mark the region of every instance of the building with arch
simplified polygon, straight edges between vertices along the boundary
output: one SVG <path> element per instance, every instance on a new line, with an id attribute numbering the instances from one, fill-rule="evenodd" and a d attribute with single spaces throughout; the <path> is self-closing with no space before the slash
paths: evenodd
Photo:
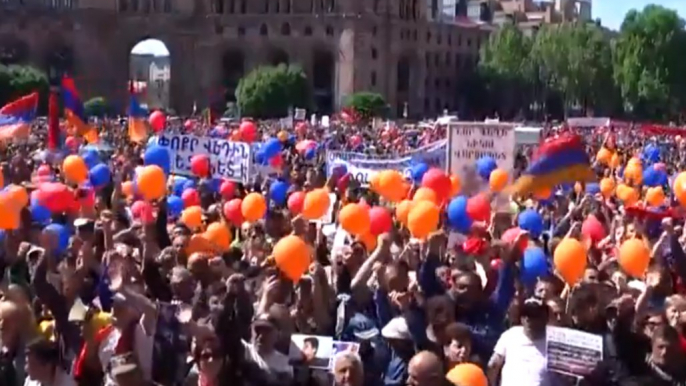
<path id="1" fill-rule="evenodd" d="M 456 92 L 456 85 L 460 77 L 468 76 L 477 61 L 480 44 L 486 41 L 490 27 L 463 19 L 448 20 L 431 18 L 432 12 L 439 2 L 428 0 L 0 0 L 0 64 L 29 63 L 44 69 L 51 75 L 69 73 L 75 78 L 84 98 L 104 96 L 125 106 L 131 47 L 143 39 L 154 38 L 164 42 L 170 52 L 170 104 L 178 113 L 190 113 L 194 104 L 203 107 L 232 95 L 239 80 L 247 71 L 262 64 L 298 63 L 305 69 L 312 87 L 316 112 L 329 113 L 338 109 L 346 96 L 358 91 L 375 91 L 385 96 L 393 113 L 401 116 L 404 110 L 411 116 L 435 115 L 459 109 L 460 97 Z"/>

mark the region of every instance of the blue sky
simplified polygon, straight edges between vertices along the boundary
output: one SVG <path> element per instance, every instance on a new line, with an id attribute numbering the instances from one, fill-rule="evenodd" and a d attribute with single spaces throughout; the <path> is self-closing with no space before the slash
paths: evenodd
<path id="1" fill-rule="evenodd" d="M 613 29 L 619 29 L 626 13 L 632 9 L 641 9 L 649 4 L 656 4 L 676 10 L 682 18 L 686 18 L 686 0 L 592 0 L 593 18 L 600 18 L 604 26 Z M 148 39 L 138 43 L 132 50 L 133 53 L 148 54 L 153 54 L 157 56 L 168 56 L 169 52 L 166 46 L 161 41 L 153 39 Z"/>
<path id="2" fill-rule="evenodd" d="M 613 29 L 619 29 L 626 13 L 632 9 L 642 9 L 649 4 L 655 4 L 664 6 L 664 7 L 676 10 L 682 18 L 686 18 L 686 0 L 598 0 L 592 0 L 592 9 L 594 18 L 600 18 L 603 26 Z"/>

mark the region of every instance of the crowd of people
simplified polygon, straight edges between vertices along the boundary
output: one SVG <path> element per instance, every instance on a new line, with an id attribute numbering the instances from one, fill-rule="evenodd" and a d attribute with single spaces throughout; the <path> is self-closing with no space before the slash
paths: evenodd
<path id="1" fill-rule="evenodd" d="M 146 153 L 153 145 L 130 142 L 124 121 L 105 121 L 99 127 L 100 148 L 71 137 L 60 151 L 45 148 L 45 125 L 34 124 L 29 142 L 3 144 L 0 206 L 17 207 L 17 222 L 1 218 L 12 210 L 1 210 L 0 385 L 53 386 L 236 386 L 305 385 L 330 386 L 569 386 L 686 386 L 686 229 L 680 206 L 685 187 L 677 174 L 685 168 L 682 137 L 607 128 L 582 133 L 596 181 L 545 187 L 524 196 L 509 196 L 477 165 L 464 176 L 451 176 L 448 196 L 422 183 L 422 174 L 406 179 L 401 194 L 357 183 L 340 167 L 327 174 L 326 150 L 356 151 L 379 157 L 392 157 L 445 137 L 448 126 L 371 128 L 335 122 L 325 128 L 301 123 L 290 129 L 266 123 L 255 126 L 259 140 L 279 138 L 281 162 L 273 176 L 260 176 L 249 183 L 217 180 L 201 164 L 195 176 L 175 176 L 164 169 L 167 185 L 159 195 L 148 192 Z M 239 139 L 241 127 L 226 123 L 210 129 L 200 122 L 168 123 L 165 131 Z M 418 235 L 406 213 L 421 200 L 433 200 L 441 210 L 437 225 Z M 454 198 L 487 200 L 486 214 L 455 225 L 448 206 Z M 326 189 L 330 220 L 312 220 L 306 194 Z M 537 152 L 528 149 L 517 154 L 516 170 L 504 171 L 512 178 L 527 169 Z M 571 246 L 582 245 L 578 275 L 563 261 Z M 305 156 L 297 142 L 314 140 L 317 154 Z M 287 184 L 286 196 L 274 198 L 271 184 Z M 563 127 L 543 130 L 548 137 L 576 129 Z M 306 264 L 302 265 L 300 243 L 305 246 Z M 88 167 L 83 176 L 75 159 Z"/>

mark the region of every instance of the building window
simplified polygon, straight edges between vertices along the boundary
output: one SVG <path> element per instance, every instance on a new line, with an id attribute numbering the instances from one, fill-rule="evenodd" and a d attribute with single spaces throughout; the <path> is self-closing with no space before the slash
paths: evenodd
<path id="1" fill-rule="evenodd" d="M 284 23 L 281 28 L 281 34 L 284 36 L 290 36 L 291 32 L 291 29 L 289 24 L 288 23 Z"/>
<path id="2" fill-rule="evenodd" d="M 431 54 L 427 53 L 425 55 L 425 61 L 427 68 L 432 66 L 431 65 L 430 55 Z"/>
<path id="3" fill-rule="evenodd" d="M 429 32 L 431 31 L 427 32 L 426 38 L 426 42 L 429 43 L 431 42 L 431 32 Z"/>
<path id="4" fill-rule="evenodd" d="M 219 25 L 215 25 L 215 32 L 218 36 L 219 35 L 223 34 L 223 26 Z"/>
<path id="5" fill-rule="evenodd" d="M 372 47 L 371 51 L 371 55 L 372 59 L 376 60 L 378 55 L 376 48 Z"/>
<path id="6" fill-rule="evenodd" d="M 260 35 L 263 36 L 267 36 L 268 34 L 268 29 L 266 25 L 264 24 L 263 23 L 260 27 Z"/>
<path id="7" fill-rule="evenodd" d="M 471 47 L 471 42 L 472 44 L 471 38 L 467 38 L 466 41 L 466 43 L 467 47 Z"/>
<path id="8" fill-rule="evenodd" d="M 291 13 L 291 0 L 287 0 L 285 3 L 285 13 Z"/>
<path id="9" fill-rule="evenodd" d="M 377 78 L 376 73 L 377 72 L 373 71 L 371 73 L 371 86 L 374 87 L 375 87 L 377 83 Z"/>
<path id="10" fill-rule="evenodd" d="M 310 26 L 306 26 L 304 30 L 304 35 L 307 36 L 311 36 L 312 34 L 312 28 Z"/>
<path id="11" fill-rule="evenodd" d="M 458 47 L 461 47 L 462 45 L 462 35 L 458 35 Z"/>
<path id="12" fill-rule="evenodd" d="M 374 26 L 372 28 L 372 35 L 375 36 L 377 35 L 377 28 L 378 27 Z"/>
<path id="13" fill-rule="evenodd" d="M 418 33 L 416 29 L 413 32 L 413 40 L 416 42 L 418 39 Z"/>
<path id="14" fill-rule="evenodd" d="M 246 32 L 244 27 L 243 26 L 239 26 L 237 30 L 237 35 L 241 37 L 246 35 L 245 34 Z"/>
<path id="15" fill-rule="evenodd" d="M 435 53 L 434 57 L 435 63 L 436 66 L 440 66 L 440 57 L 439 53 Z"/>
<path id="16" fill-rule="evenodd" d="M 241 14 L 245 14 L 247 11 L 247 0 L 240 0 L 240 12 Z"/>
<path id="17" fill-rule="evenodd" d="M 448 34 L 448 36 L 447 41 L 449 46 L 452 46 L 452 38 L 451 34 Z"/>
<path id="18" fill-rule="evenodd" d="M 126 12 L 128 8 L 128 0 L 119 0 L 119 11 L 122 12 Z"/>
<path id="19" fill-rule="evenodd" d="M 430 109 L 430 100 L 427 98 L 425 98 L 424 101 L 424 108 L 425 112 L 428 112 Z"/>
<path id="20" fill-rule="evenodd" d="M 439 34 L 437 36 L 437 44 L 440 44 L 438 45 L 442 44 L 442 36 L 443 35 Z"/>
<path id="21" fill-rule="evenodd" d="M 445 58 L 445 64 L 447 65 L 451 65 L 451 55 L 450 53 L 446 53 Z"/>
<path id="22" fill-rule="evenodd" d="M 223 14 L 224 12 L 224 1 L 222 0 L 214 0 L 212 3 L 212 10 L 217 14 Z"/>
<path id="23" fill-rule="evenodd" d="M 326 29 L 326 35 L 328 36 L 332 36 L 334 35 L 334 31 L 333 27 L 329 26 L 327 26 Z"/>
<path id="24" fill-rule="evenodd" d="M 437 90 L 440 86 L 440 82 L 438 78 L 437 78 L 435 79 L 434 80 L 434 86 Z"/>
<path id="25" fill-rule="evenodd" d="M 164 0 L 163 6 L 165 14 L 166 13 L 171 13 L 172 11 L 172 0 Z"/>

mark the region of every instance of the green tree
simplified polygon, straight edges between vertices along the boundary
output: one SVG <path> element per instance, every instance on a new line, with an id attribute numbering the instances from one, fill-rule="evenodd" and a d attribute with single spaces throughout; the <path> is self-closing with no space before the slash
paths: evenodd
<path id="1" fill-rule="evenodd" d="M 90 99 L 84 103 L 84 111 L 87 117 L 98 117 L 102 118 L 108 114 L 110 110 L 109 105 L 107 101 L 104 97 L 95 97 Z"/>
<path id="2" fill-rule="evenodd" d="M 348 108 L 352 108 L 362 119 L 368 119 L 385 116 L 387 110 L 387 104 L 382 95 L 372 92 L 358 92 L 348 96 L 345 101 L 344 106 Z"/>
<path id="3" fill-rule="evenodd" d="M 610 105 L 614 91 L 612 64 L 612 50 L 610 40 L 597 25 L 590 23 L 566 23 L 558 25 L 548 25 L 537 33 L 531 56 L 536 59 L 540 78 L 545 87 L 561 95 L 567 109 L 573 105 L 577 105 L 585 110 L 589 108 Z"/>
<path id="4" fill-rule="evenodd" d="M 305 73 L 300 66 L 281 64 L 277 66 L 263 66 L 255 69 L 241 79 L 236 90 L 236 99 L 242 115 L 258 118 L 277 118 L 287 116 L 290 106 L 309 106 L 309 86 Z"/>
<path id="5" fill-rule="evenodd" d="M 686 33 L 684 29 L 684 22 L 675 11 L 656 5 L 648 5 L 641 11 L 632 10 L 626 16 L 614 46 L 613 58 L 615 82 L 620 89 L 625 106 L 641 118 L 652 119 L 665 119 L 676 118 L 683 109 L 686 102 L 686 72 L 683 68 L 683 62 L 686 57 Z"/>
<path id="6" fill-rule="evenodd" d="M 48 79 L 45 73 L 34 67 L 30 66 L 13 65 L 7 66 L 0 65 L 0 105 L 3 105 L 11 101 L 34 92 L 39 92 L 41 96 L 41 102 L 39 108 L 39 112 L 45 112 L 47 108 L 47 98 L 49 87 Z"/>
<path id="7" fill-rule="evenodd" d="M 488 43 L 483 46 L 480 53 L 480 59 L 477 71 L 479 78 L 485 82 L 485 90 L 490 91 L 490 99 L 503 118 L 508 118 L 527 108 L 534 91 L 536 70 L 534 66 L 534 62 L 531 58 L 532 40 L 523 34 L 521 30 L 511 24 L 507 24 L 490 36 Z"/>

